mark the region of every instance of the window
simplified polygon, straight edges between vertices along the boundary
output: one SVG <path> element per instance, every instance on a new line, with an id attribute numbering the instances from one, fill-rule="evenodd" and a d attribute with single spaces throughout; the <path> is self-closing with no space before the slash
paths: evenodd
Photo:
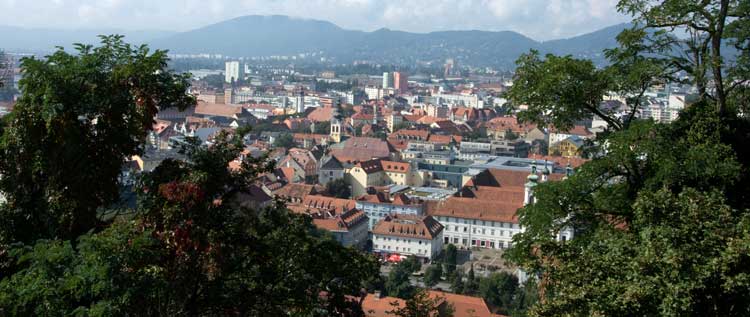
<path id="1" fill-rule="evenodd" d="M 375 243 L 374 248 L 377 249 L 378 247 L 377 243 L 376 245 Z"/>
<path id="2" fill-rule="evenodd" d="M 458 237 L 454 237 L 453 239 L 453 243 L 456 244 L 460 243 L 459 242 L 459 238 Z"/>
<path id="3" fill-rule="evenodd" d="M 466 246 L 467 244 L 467 239 L 462 239 L 462 245 Z"/>
<path id="4" fill-rule="evenodd" d="M 473 229 L 472 232 L 476 234 L 477 233 L 477 229 L 475 228 L 471 228 Z"/>
<path id="5" fill-rule="evenodd" d="M 444 237 L 444 243 L 450 243 L 450 237 Z"/>
<path id="6" fill-rule="evenodd" d="M 468 227 L 464 227 L 463 229 L 465 229 L 462 231 L 467 232 L 468 232 Z"/>
<path id="7" fill-rule="evenodd" d="M 480 229 L 482 230 L 482 234 L 486 234 L 486 233 L 485 229 Z"/>
<path id="8" fill-rule="evenodd" d="M 476 246 L 477 245 L 477 241 L 473 239 L 471 241 L 471 245 L 474 246 Z"/>
<path id="9" fill-rule="evenodd" d="M 480 245 L 481 247 L 485 247 L 486 245 L 486 241 L 480 241 Z"/>
<path id="10" fill-rule="evenodd" d="M 490 235 L 494 236 L 495 234 L 495 230 L 490 230 Z"/>

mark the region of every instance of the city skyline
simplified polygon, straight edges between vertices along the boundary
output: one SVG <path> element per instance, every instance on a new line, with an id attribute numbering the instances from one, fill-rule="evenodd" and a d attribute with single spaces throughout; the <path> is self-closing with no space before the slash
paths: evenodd
<path id="1" fill-rule="evenodd" d="M 0 11 L 6 12 L 3 25 L 30 28 L 150 30 L 186 31 L 245 15 L 285 15 L 297 18 L 329 21 L 345 29 L 369 31 L 384 28 L 402 31 L 425 33 L 434 31 L 459 30 L 515 31 L 540 41 L 576 36 L 630 20 L 615 9 L 617 0 L 535 0 L 531 1 L 513 0 L 441 0 L 437 1 L 419 0 L 404 2 L 389 0 L 316 0 L 312 1 L 294 0 L 248 0 L 236 2 L 225 0 L 199 1 L 161 1 L 157 2 L 111 0 L 103 1 L 81 0 L 41 0 L 25 2 L 14 0 L 1 0 Z"/>

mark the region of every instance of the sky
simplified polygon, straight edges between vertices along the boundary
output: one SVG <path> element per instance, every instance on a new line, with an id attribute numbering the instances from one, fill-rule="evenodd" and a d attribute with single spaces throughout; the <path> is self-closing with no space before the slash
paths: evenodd
<path id="1" fill-rule="evenodd" d="M 369 31 L 382 28 L 415 32 L 425 32 L 445 30 L 488 30 L 495 31 L 510 30 L 518 32 L 538 40 L 545 40 L 575 36 L 629 20 L 627 16 L 618 13 L 615 6 L 618 0 L 0 0 L 0 24 L 25 27 L 79 29 L 100 28 L 130 30 L 154 30 L 185 31 L 244 15 L 265 15 L 276 14 L 330 21 L 344 28 Z"/>

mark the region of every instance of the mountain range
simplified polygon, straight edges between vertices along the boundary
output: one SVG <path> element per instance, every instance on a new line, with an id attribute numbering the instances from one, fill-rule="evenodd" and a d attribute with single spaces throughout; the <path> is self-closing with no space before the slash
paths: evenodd
<path id="1" fill-rule="evenodd" d="M 384 29 L 369 32 L 343 29 L 330 22 L 274 15 L 270 16 L 253 15 L 236 18 L 185 32 L 154 31 L 122 32 L 115 30 L 89 30 L 73 31 L 0 27 L 0 47 L 7 49 L 43 50 L 59 45 L 69 46 L 73 42 L 91 43 L 96 41 L 96 34 L 124 33 L 128 41 L 136 43 L 147 43 L 154 48 L 169 49 L 171 53 L 188 54 L 208 53 L 236 57 L 291 55 L 315 53 L 338 63 L 347 63 L 358 60 L 366 60 L 379 63 L 394 64 L 434 63 L 440 65 L 448 58 L 453 58 L 461 64 L 476 66 L 489 66 L 510 69 L 519 55 L 532 49 L 545 53 L 566 54 L 602 61 L 602 49 L 616 46 L 615 36 L 629 25 L 621 24 L 572 38 L 540 42 L 513 31 L 443 31 L 427 33 L 415 33 Z"/>

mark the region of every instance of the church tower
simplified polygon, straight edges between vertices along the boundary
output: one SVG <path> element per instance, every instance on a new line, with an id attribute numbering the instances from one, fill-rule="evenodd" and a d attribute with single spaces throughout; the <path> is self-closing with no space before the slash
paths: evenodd
<path id="1" fill-rule="evenodd" d="M 304 102 L 305 96 L 304 87 L 301 87 L 298 94 L 296 97 L 296 112 L 299 114 L 303 113 L 305 109 L 305 105 Z"/>
<path id="2" fill-rule="evenodd" d="M 340 143 L 342 139 L 342 130 L 343 126 L 342 121 L 342 117 L 340 111 L 340 103 L 337 104 L 332 113 L 330 124 L 330 138 L 333 143 Z"/>

